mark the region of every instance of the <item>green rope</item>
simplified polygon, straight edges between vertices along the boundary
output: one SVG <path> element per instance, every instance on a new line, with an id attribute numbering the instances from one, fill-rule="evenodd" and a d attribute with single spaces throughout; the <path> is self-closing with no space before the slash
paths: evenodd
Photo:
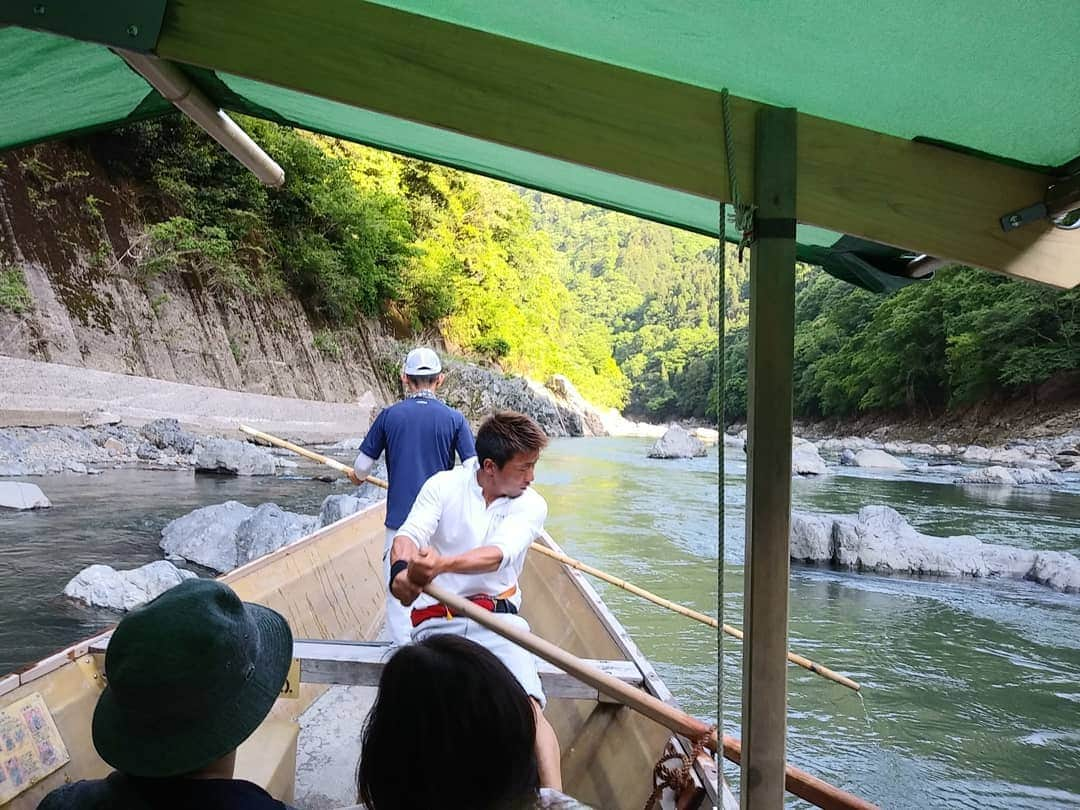
<path id="1" fill-rule="evenodd" d="M 753 241 L 754 217 L 756 206 L 742 203 L 739 191 L 735 168 L 734 141 L 732 136 L 730 106 L 728 90 L 723 87 L 721 94 L 723 126 L 729 187 L 733 210 L 732 221 L 741 234 L 739 246 L 739 261 L 742 262 L 744 248 Z M 721 238 L 723 242 L 725 234 L 723 219 L 721 225 Z"/>

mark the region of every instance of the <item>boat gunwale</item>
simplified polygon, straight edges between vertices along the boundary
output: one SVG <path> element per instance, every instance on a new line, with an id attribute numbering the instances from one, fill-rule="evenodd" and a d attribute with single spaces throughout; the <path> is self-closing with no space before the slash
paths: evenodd
<path id="1" fill-rule="evenodd" d="M 559 565 L 578 589 L 616 645 L 623 653 L 641 672 L 645 689 L 650 694 L 675 708 L 679 708 L 676 699 L 647 658 L 583 573 L 569 566 Z M 705 792 L 707 801 L 702 807 L 717 807 L 718 801 L 719 765 L 708 759 L 708 767 L 700 756 L 692 762 L 692 774 Z M 677 755 L 686 756 L 694 743 L 681 734 L 673 734 L 670 740 Z M 554 551 L 566 553 L 545 529 L 536 540 Z"/>

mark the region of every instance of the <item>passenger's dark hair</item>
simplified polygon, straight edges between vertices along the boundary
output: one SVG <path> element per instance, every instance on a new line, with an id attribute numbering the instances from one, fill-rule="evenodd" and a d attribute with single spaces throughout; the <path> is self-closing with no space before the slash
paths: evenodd
<path id="1" fill-rule="evenodd" d="M 439 376 L 439 372 L 434 374 L 416 375 L 409 374 L 405 375 L 407 379 L 413 386 L 420 387 L 429 387 L 434 384 Z"/>
<path id="2" fill-rule="evenodd" d="M 548 444 L 548 437 L 538 423 L 529 416 L 511 411 L 504 411 L 492 415 L 482 423 L 476 435 L 475 444 L 478 462 L 482 467 L 485 460 L 490 457 L 498 468 L 502 469 L 506 462 L 519 453 L 530 453 L 542 450 Z"/>
<path id="3" fill-rule="evenodd" d="M 370 810 L 412 810 L 417 807 L 444 810 L 501 810 L 533 806 L 537 798 L 539 782 L 535 749 L 536 726 L 531 700 L 511 672 L 492 652 L 470 640 L 450 634 L 439 634 L 399 649 L 386 664 L 380 679 L 378 695 L 363 728 L 361 756 L 357 774 L 359 801 Z"/>

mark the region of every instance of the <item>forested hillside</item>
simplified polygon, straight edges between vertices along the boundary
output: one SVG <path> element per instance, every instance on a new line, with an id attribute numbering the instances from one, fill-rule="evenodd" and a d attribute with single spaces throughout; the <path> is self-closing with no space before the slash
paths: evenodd
<path id="1" fill-rule="evenodd" d="M 208 288 L 236 288 L 270 299 L 287 289 L 300 300 L 317 327 L 316 349 L 340 354 L 333 330 L 347 329 L 360 316 L 386 316 L 417 338 L 437 332 L 462 355 L 496 360 L 503 369 L 545 381 L 555 373 L 567 374 L 587 399 L 646 419 L 699 418 L 739 420 L 746 414 L 747 268 L 727 246 L 723 307 L 725 380 L 720 384 L 721 293 L 718 246 L 712 239 L 450 169 L 247 118 L 241 123 L 285 169 L 287 183 L 279 191 L 267 189 L 183 117 L 172 117 L 81 140 L 116 181 L 141 189 L 142 231 L 117 263 L 111 262 L 105 241 L 89 263 L 101 273 L 122 272 L 148 281 L 164 273 L 190 273 Z M 795 408 L 798 417 L 849 416 L 874 409 L 929 413 L 990 398 L 1027 396 L 1055 374 L 1080 368 L 1079 292 L 1058 292 L 964 268 L 945 269 L 930 282 L 914 284 L 886 298 L 863 292 L 807 266 L 797 269 Z M 18 158 L 31 204 L 45 212 L 57 191 L 78 186 L 77 174 L 39 162 L 32 148 Z M 0 266 L 0 308 L 17 313 L 29 300 L 20 272 Z M 90 194 L 83 207 L 104 234 L 103 202 Z"/>
<path id="2" fill-rule="evenodd" d="M 525 193 L 501 182 L 252 119 L 241 123 L 286 171 L 285 187 L 270 191 L 185 118 L 171 117 L 87 137 L 81 142 L 108 170 L 114 181 L 143 189 L 140 210 L 145 230 L 115 266 L 109 268 L 103 243 L 98 261 L 100 272 L 123 272 L 148 281 L 164 273 L 193 273 L 205 287 L 238 289 L 270 298 L 286 290 L 297 296 L 314 320 L 328 328 L 316 336 L 317 348 L 330 354 L 339 351 L 332 334 L 362 315 L 390 315 L 420 337 L 435 330 L 462 354 L 496 361 L 506 370 L 545 380 L 557 372 L 568 376 L 588 400 L 656 419 L 705 414 L 717 391 L 718 282 L 714 244 L 710 240 L 546 196 Z M 19 164 L 41 206 L 70 182 L 65 173 L 38 161 L 31 149 Z M 0 306 L 13 311 L 26 303 L 15 271 L 2 276 Z M 91 196 L 84 204 L 100 220 L 101 201 Z"/>
<path id="3" fill-rule="evenodd" d="M 1063 372 L 1080 369 L 1080 294 L 1019 282 L 971 268 L 957 267 L 940 270 L 931 281 L 911 285 L 887 297 L 867 293 L 831 278 L 819 270 L 801 269 L 797 277 L 794 401 L 796 416 L 811 418 L 823 416 L 848 417 L 860 412 L 883 410 L 928 416 L 989 399 L 1033 398 L 1038 386 Z M 739 316 L 730 309 L 724 344 L 727 368 L 723 396 L 726 421 L 745 418 L 747 332 Z"/>

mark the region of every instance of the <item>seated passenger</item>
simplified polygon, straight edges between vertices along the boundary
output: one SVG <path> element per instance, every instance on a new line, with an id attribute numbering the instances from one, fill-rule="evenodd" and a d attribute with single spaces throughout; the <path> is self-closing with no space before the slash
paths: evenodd
<path id="1" fill-rule="evenodd" d="M 152 809 L 157 810 L 286 810 L 287 806 L 251 782 L 233 778 L 236 749 L 264 720 L 282 689 L 292 658 L 292 634 L 284 617 L 269 608 L 242 602 L 228 586 L 212 580 L 190 578 L 123 618 L 112 635 L 105 658 L 106 687 L 98 699 L 92 722 L 93 743 L 102 759 L 117 770 L 104 779 L 79 781 L 52 790 L 38 806 L 38 810 Z"/>
<path id="2" fill-rule="evenodd" d="M 557 791 L 540 785 L 535 748 L 536 721 L 531 700 L 511 671 L 492 652 L 467 638 L 448 634 L 436 634 L 398 650 L 387 663 L 380 679 L 378 696 L 365 723 L 358 774 L 359 801 L 369 810 L 409 810 L 432 807 L 441 810 L 515 810 L 584 807 Z"/>

